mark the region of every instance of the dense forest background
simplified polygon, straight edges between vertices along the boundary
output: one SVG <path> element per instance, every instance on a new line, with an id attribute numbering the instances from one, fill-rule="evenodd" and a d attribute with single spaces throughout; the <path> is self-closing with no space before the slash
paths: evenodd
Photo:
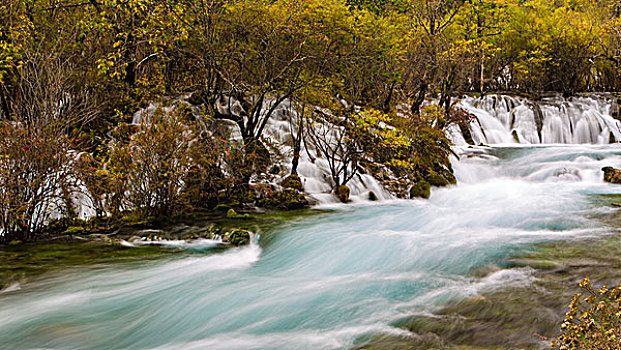
<path id="1" fill-rule="evenodd" d="M 442 130 L 447 124 L 470 118 L 453 105 L 463 93 L 514 92 L 536 97 L 549 90 L 568 95 L 592 91 L 618 91 L 621 87 L 621 4 L 617 1 L 557 0 L 469 0 L 377 0 L 13 0 L 0 4 L 0 208 L 1 240 L 37 238 L 53 216 L 77 217 L 72 201 L 78 192 L 88 196 L 98 217 L 119 217 L 129 211 L 142 218 L 258 201 L 273 195 L 251 185 L 253 178 L 270 168 L 270 152 L 262 135 L 274 111 L 286 103 L 292 108 L 291 135 L 293 183 L 305 128 L 322 118 L 344 129 L 336 144 L 314 131 L 307 134 L 324 156 L 333 160 L 332 182 L 336 193 L 368 158 L 416 182 L 433 179 L 439 184 L 455 182 L 447 171 L 449 144 Z M 131 124 L 133 114 L 152 103 L 168 106 L 182 95 L 189 103 L 171 109 L 161 108 L 143 125 Z M 215 120 L 228 120 L 236 124 L 243 139 L 238 145 L 209 128 Z M 304 199 L 292 192 L 271 202 Z M 436 107 L 425 107 L 425 99 L 434 99 Z M 380 125 L 395 125 L 398 132 Z"/>

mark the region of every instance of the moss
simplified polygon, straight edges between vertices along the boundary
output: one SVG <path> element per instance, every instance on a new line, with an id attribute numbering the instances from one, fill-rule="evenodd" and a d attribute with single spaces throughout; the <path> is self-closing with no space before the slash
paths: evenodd
<path id="1" fill-rule="evenodd" d="M 274 209 L 300 209 L 308 207 L 309 203 L 303 194 L 293 189 L 285 189 L 284 191 L 272 193 L 273 194 L 261 198 L 256 202 L 257 206 L 265 208 Z"/>
<path id="2" fill-rule="evenodd" d="M 413 185 L 410 191 L 410 197 L 413 198 L 429 198 L 430 196 L 430 190 L 431 186 L 427 181 L 423 180 L 422 180 Z"/>
<path id="3" fill-rule="evenodd" d="M 610 167 L 605 167 L 601 169 L 604 173 L 604 181 L 615 184 L 621 184 L 621 170 Z"/>
<path id="4" fill-rule="evenodd" d="M 232 208 L 227 211 L 227 218 L 248 218 L 251 216 L 248 214 L 239 214 Z"/>
<path id="5" fill-rule="evenodd" d="M 345 185 L 342 185 L 335 188 L 334 192 L 338 199 L 343 203 L 347 203 L 349 199 L 351 191 L 349 187 Z"/>
<path id="6" fill-rule="evenodd" d="M 62 233 L 68 235 L 81 234 L 85 232 L 85 228 L 80 226 L 71 226 L 69 227 Z"/>
<path id="7" fill-rule="evenodd" d="M 300 177 L 296 174 L 291 174 L 284 179 L 281 185 L 286 188 L 289 188 L 294 189 L 298 191 L 303 192 L 303 186 Z"/>
<path id="8" fill-rule="evenodd" d="M 237 246 L 245 245 L 250 243 L 250 232 L 246 230 L 242 229 L 236 229 L 227 235 L 228 240 L 232 245 Z"/>
<path id="9" fill-rule="evenodd" d="M 457 184 L 457 180 L 455 176 L 452 171 L 452 170 L 448 171 L 444 171 L 442 175 L 447 180 L 449 184 L 453 185 Z"/>
<path id="10" fill-rule="evenodd" d="M 451 181 L 445 177 L 435 172 L 432 172 L 428 177 L 427 175 L 426 181 L 432 186 L 438 187 L 442 187 L 447 186 L 451 184 Z"/>
<path id="11" fill-rule="evenodd" d="M 139 261 L 160 256 L 174 254 L 173 250 L 152 246 L 148 246 L 137 248 L 129 248 L 101 240 L 92 240 L 86 241 L 67 239 L 57 239 L 50 242 L 25 243 L 17 245 L 10 245 L 0 246 L 0 286 L 15 280 L 23 281 L 44 273 L 64 268 L 76 266 L 115 262 Z"/>

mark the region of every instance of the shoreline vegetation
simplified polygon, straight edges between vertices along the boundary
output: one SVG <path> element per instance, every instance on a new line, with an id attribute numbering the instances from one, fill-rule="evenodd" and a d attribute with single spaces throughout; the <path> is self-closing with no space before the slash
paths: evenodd
<path id="1" fill-rule="evenodd" d="M 550 92 L 569 96 L 608 90 L 617 101 L 621 85 L 621 6 L 618 1 L 548 0 L 409 1 L 393 0 L 174 0 L 105 0 L 73 1 L 8 1 L 0 5 L 0 268 L 0 287 L 9 288 L 24 278 L 55 267 L 166 256 L 175 252 L 150 245 L 134 249 L 122 245 L 148 241 L 156 244 L 167 227 L 201 223 L 195 231 L 183 229 L 166 237 L 175 240 L 221 240 L 232 246 L 247 244 L 262 226 L 304 214 L 310 205 L 298 172 L 303 155 L 329 163 L 326 179 L 331 195 L 346 204 L 352 192 L 348 185 L 360 173 L 370 173 L 397 198 L 428 198 L 431 187 L 456 184 L 449 158 L 452 149 L 443 129 L 454 123 L 462 129 L 475 118 L 455 105 L 461 95 L 506 91 L 536 99 Z M 552 308 L 557 312 L 560 297 L 568 297 L 556 276 L 576 282 L 574 274 L 592 272 L 569 264 L 570 256 L 554 256 L 551 263 L 535 253 L 537 263 L 520 262 L 537 270 L 555 298 Z M 287 119 L 287 144 L 274 144 L 266 132 L 276 117 Z M 425 329 L 413 320 L 406 328 L 426 332 L 435 340 L 437 333 L 452 331 L 440 323 Z M 489 301 L 467 300 L 456 309 L 446 308 L 446 314 L 465 318 L 470 305 Z M 515 325 L 521 301 L 502 310 L 504 323 Z M 451 343 L 485 347 L 457 332 L 445 336 Z M 541 250 L 550 254 L 572 249 L 565 244 Z M 593 257 L 593 266 L 612 264 L 609 257 Z M 560 324 L 545 320 L 549 338 Z M 463 328 L 469 331 L 490 325 L 466 324 Z M 597 250 L 604 241 L 586 244 Z M 530 293 L 517 293 L 524 298 L 534 298 Z M 597 285 L 604 280 L 591 277 Z"/>
<path id="2" fill-rule="evenodd" d="M 345 203 L 348 199 L 348 183 L 361 172 L 373 174 L 397 198 L 427 197 L 429 187 L 456 183 L 448 158 L 451 146 L 442 129 L 451 124 L 464 125 L 474 120 L 472 115 L 454 105 L 463 94 L 483 94 L 508 90 L 538 98 L 551 91 L 566 96 L 599 91 L 618 91 L 621 86 L 619 31 L 621 9 L 616 1 L 553 1 L 359 0 L 300 1 L 224 0 L 211 1 L 113 0 L 73 2 L 49 0 L 5 3 L 0 8 L 0 156 L 0 213 L 1 241 L 32 241 L 44 236 L 52 219 L 96 218 L 117 220 L 132 214 L 143 220 L 152 217 L 173 217 L 193 211 L 209 211 L 220 205 L 238 207 L 250 202 L 258 206 L 295 208 L 307 206 L 299 186 L 282 186 L 287 176 L 296 177 L 302 158 L 326 160 L 330 172 L 325 177 L 332 194 Z M 275 118 L 288 120 L 286 144 L 274 144 L 266 132 Z"/>
<path id="3" fill-rule="evenodd" d="M 216 253 L 229 248 L 250 244 L 251 239 L 256 239 L 264 232 L 268 232 L 271 227 L 305 217 L 326 213 L 326 211 L 314 209 L 310 210 L 256 212 L 233 215 L 229 212 L 197 214 L 182 220 L 127 222 L 114 226 L 99 226 L 96 230 L 85 229 L 81 226 L 72 226 L 64 232 L 36 242 L 19 242 L 0 245 L 0 293 L 10 291 L 23 284 L 35 282 L 38 277 L 62 269 L 141 261 L 151 261 L 158 258 L 181 256 L 196 254 Z"/>

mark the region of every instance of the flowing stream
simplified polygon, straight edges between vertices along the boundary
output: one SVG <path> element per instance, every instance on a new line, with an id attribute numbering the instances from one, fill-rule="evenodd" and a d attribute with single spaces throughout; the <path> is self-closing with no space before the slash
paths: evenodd
<path id="1" fill-rule="evenodd" d="M 602 182 L 601 166 L 621 166 L 621 148 L 615 145 L 520 146 L 461 148 L 461 159 L 454 164 L 460 185 L 441 189 L 433 189 L 431 200 L 385 201 L 378 204 L 334 205 L 334 211 L 296 220 L 262 233 L 258 242 L 246 247 L 217 252 L 189 253 L 154 261 L 62 270 L 18 291 L 0 294 L 0 347 L 14 349 L 347 349 L 365 337 L 385 333 L 409 337 L 410 333 L 397 327 L 398 320 L 414 315 L 430 313 L 449 301 L 508 286 L 529 284 L 534 278 L 530 269 L 506 267 L 502 261 L 539 242 L 610 234 L 613 230 L 595 219 L 595 215 L 616 209 L 594 205 L 593 194 L 621 193 L 621 188 Z M 474 268 L 495 264 L 500 270 L 482 278 L 468 275 Z"/>

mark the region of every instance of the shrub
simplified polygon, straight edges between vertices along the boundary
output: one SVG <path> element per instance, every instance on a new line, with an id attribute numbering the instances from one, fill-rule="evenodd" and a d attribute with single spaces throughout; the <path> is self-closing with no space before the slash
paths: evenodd
<path id="1" fill-rule="evenodd" d="M 147 122 L 139 125 L 136 131 L 126 143 L 118 143 L 111 152 L 107 169 L 110 183 L 108 197 L 110 211 L 117 214 L 124 210 L 132 210 L 140 213 L 143 217 L 169 215 L 178 211 L 181 206 L 181 193 L 184 186 L 184 181 L 193 165 L 192 150 L 197 137 L 195 130 L 186 124 L 182 116 L 175 112 L 167 113 L 156 111 Z"/>
<path id="2" fill-rule="evenodd" d="M 579 285 L 583 292 L 577 294 L 573 297 L 561 327 L 561 334 L 556 341 L 552 342 L 552 348 L 563 350 L 575 349 L 598 350 L 618 349 L 621 342 L 621 285 L 610 290 L 606 285 L 595 291 L 587 276 Z"/>
<path id="3" fill-rule="evenodd" d="M 0 229 L 0 240 L 9 241 L 16 239 L 25 240 L 35 240 L 42 234 L 42 230 L 53 216 L 63 216 L 72 211 L 71 205 L 72 193 L 77 189 L 77 185 L 69 152 L 67 138 L 58 133 L 58 129 L 50 125 L 40 125 L 36 126 L 18 122 L 1 122 L 0 127 Z"/>

